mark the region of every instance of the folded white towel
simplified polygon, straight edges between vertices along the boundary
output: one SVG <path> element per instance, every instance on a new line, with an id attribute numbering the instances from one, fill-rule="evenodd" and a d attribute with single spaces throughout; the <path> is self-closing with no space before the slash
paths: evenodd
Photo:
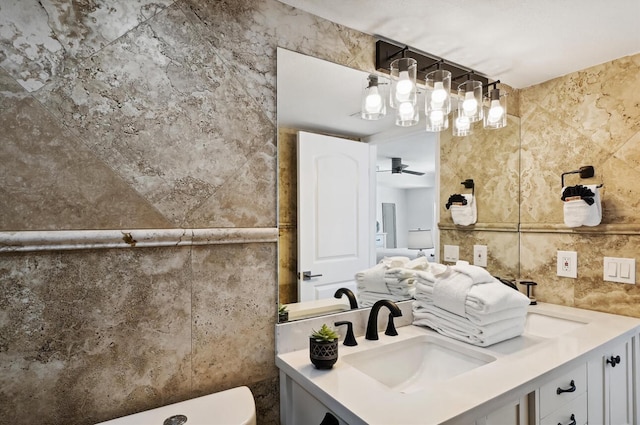
<path id="1" fill-rule="evenodd" d="M 387 267 L 383 264 L 378 264 L 373 267 L 356 273 L 356 278 L 358 290 L 369 291 L 381 293 L 390 293 L 385 282 L 385 274 Z"/>
<path id="2" fill-rule="evenodd" d="M 528 305 L 524 305 L 524 306 L 507 309 L 487 314 L 479 314 L 471 309 L 467 309 L 465 317 L 467 320 L 476 325 L 482 326 L 505 320 L 517 319 L 527 314 L 528 310 Z M 429 312 L 440 315 L 444 318 L 450 319 L 452 320 L 461 316 L 459 316 L 448 312 L 435 306 L 433 303 L 418 299 L 415 299 L 413 303 L 413 308 L 414 312 Z"/>
<path id="3" fill-rule="evenodd" d="M 473 224 L 477 221 L 477 209 L 474 197 L 474 195 L 470 194 L 462 194 L 467 200 L 467 205 L 451 205 L 450 208 L 452 218 L 455 224 L 465 226 Z"/>
<path id="4" fill-rule="evenodd" d="M 519 336 L 524 332 L 524 322 L 520 323 L 515 323 L 504 329 L 499 332 L 488 334 L 475 334 L 460 332 L 438 321 L 433 321 L 427 318 L 414 320 L 412 324 L 420 326 L 427 326 L 444 335 L 465 342 L 475 345 L 485 347 Z"/>
<path id="5" fill-rule="evenodd" d="M 468 293 L 474 284 L 473 280 L 469 276 L 450 269 L 448 271 L 438 276 L 433 286 L 432 296 L 435 305 L 460 316 L 465 316 L 465 305 Z"/>
<path id="6" fill-rule="evenodd" d="M 478 325 L 471 322 L 465 318 L 457 317 L 452 317 L 451 314 L 441 309 L 435 308 L 430 311 L 418 310 L 413 310 L 414 321 L 426 319 L 439 326 L 462 336 L 474 335 L 478 336 L 491 337 L 502 334 L 503 332 L 516 326 L 521 327 L 524 331 L 524 323 L 526 319 L 526 312 L 510 319 L 498 321 L 490 324 L 482 325 Z"/>
<path id="7" fill-rule="evenodd" d="M 596 226 L 600 224 L 602 219 L 602 209 L 600 193 L 600 188 L 596 185 L 586 185 L 587 188 L 591 190 L 594 194 L 594 203 L 588 207 L 588 214 L 583 224 L 586 226 Z"/>
<path id="8" fill-rule="evenodd" d="M 464 274 L 470 277 L 475 284 L 492 282 L 495 278 L 485 269 L 479 266 L 471 265 L 467 262 L 459 262 L 450 268 L 456 271 Z"/>
<path id="9" fill-rule="evenodd" d="M 378 264 L 383 264 L 388 268 L 394 268 L 403 267 L 410 261 L 410 257 L 400 256 L 395 256 L 387 257 L 385 256 L 380 260 Z"/>
<path id="10" fill-rule="evenodd" d="M 472 286 L 491 282 L 496 279 L 484 269 L 480 267 L 462 263 L 458 263 L 447 271 L 437 276 L 433 289 L 433 299 L 435 305 L 460 316 L 465 316 L 465 311 L 467 297 Z"/>
<path id="11" fill-rule="evenodd" d="M 602 219 L 602 209 L 600 193 L 599 189 L 597 185 L 582 185 L 594 193 L 593 204 L 589 205 L 584 199 L 567 200 L 563 202 L 563 208 L 564 222 L 567 227 L 594 226 L 599 225 Z M 566 187 L 563 187 L 561 193 L 564 193 Z"/>
<path id="12" fill-rule="evenodd" d="M 402 268 L 393 268 L 385 270 L 385 279 L 393 279 L 400 280 L 414 277 L 414 271 L 410 269 Z"/>
<path id="13" fill-rule="evenodd" d="M 358 292 L 357 296 L 358 302 L 359 307 L 371 307 L 377 301 L 383 299 L 387 299 L 395 302 L 404 301 L 412 298 L 414 291 L 409 291 L 409 295 L 403 295 L 387 294 L 375 293 L 366 291 Z"/>
<path id="14" fill-rule="evenodd" d="M 467 314 L 485 315 L 513 308 L 528 306 L 530 301 L 527 296 L 505 285 L 494 278 L 492 282 L 476 285 L 472 285 L 467 295 L 465 303 L 465 310 Z M 434 280 L 429 280 L 429 275 L 425 272 L 416 272 L 415 290 L 415 298 L 421 301 L 434 304 Z"/>
<path id="15" fill-rule="evenodd" d="M 430 266 L 430 264 L 427 258 L 428 257 L 418 257 L 408 262 L 403 266 L 405 269 L 418 270 L 428 270 Z"/>

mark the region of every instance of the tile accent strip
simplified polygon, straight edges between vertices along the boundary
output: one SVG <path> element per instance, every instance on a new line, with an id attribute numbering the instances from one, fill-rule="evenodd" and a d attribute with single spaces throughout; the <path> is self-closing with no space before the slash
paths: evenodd
<path id="1" fill-rule="evenodd" d="M 640 224 L 631 223 L 611 224 L 599 224 L 601 225 L 591 227 L 585 226 L 574 228 L 567 228 L 564 224 L 544 223 L 520 223 L 520 233 L 559 233 L 582 234 L 620 235 L 640 235 Z"/>
<path id="2" fill-rule="evenodd" d="M 109 248 L 154 247 L 171 246 L 208 245 L 254 243 L 266 243 L 277 242 L 278 234 L 278 228 L 206 228 L 202 229 L 142 229 L 120 230 L 73 230 L 0 232 L 0 252 L 23 252 Z"/>

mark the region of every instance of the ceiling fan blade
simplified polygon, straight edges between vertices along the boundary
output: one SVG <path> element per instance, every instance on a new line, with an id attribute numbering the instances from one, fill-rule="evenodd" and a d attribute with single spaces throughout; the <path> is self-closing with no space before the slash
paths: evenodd
<path id="1" fill-rule="evenodd" d="M 419 172 L 408 170 L 403 170 L 402 173 L 410 174 L 415 175 L 421 176 L 425 174 L 424 172 Z"/>

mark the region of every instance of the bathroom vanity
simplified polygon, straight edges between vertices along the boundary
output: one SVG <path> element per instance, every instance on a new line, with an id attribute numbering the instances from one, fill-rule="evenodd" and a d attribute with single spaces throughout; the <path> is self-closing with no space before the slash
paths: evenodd
<path id="1" fill-rule="evenodd" d="M 283 424 L 319 424 L 328 412 L 342 424 L 417 424 L 534 425 L 605 424 L 618 425 L 638 423 L 640 402 L 640 319 L 548 304 L 530 306 L 525 333 L 519 337 L 484 348 L 474 346 L 445 337 L 426 328 L 410 325 L 398 326 L 398 336 L 390 337 L 380 331 L 377 342 L 358 337 L 356 347 L 339 346 L 339 360 L 331 370 L 316 370 L 309 361 L 308 343 L 302 330 L 296 333 L 306 346 L 281 346 L 276 358 L 281 380 L 281 420 Z M 320 318 L 327 323 L 342 320 L 341 314 Z M 355 329 L 363 323 L 351 312 Z M 303 321 L 296 324 L 301 329 L 305 326 Z"/>

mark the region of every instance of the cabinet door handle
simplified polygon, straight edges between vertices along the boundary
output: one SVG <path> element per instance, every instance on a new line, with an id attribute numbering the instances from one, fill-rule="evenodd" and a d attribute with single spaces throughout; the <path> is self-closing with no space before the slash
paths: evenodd
<path id="1" fill-rule="evenodd" d="M 611 364 L 612 367 L 614 367 L 618 364 L 619 364 L 621 360 L 619 355 L 617 356 L 611 356 L 609 360 L 608 358 L 606 361 L 607 364 Z"/>
<path id="2" fill-rule="evenodd" d="M 574 380 L 571 380 L 570 383 L 570 387 L 567 389 L 563 389 L 559 387 L 558 387 L 556 391 L 558 395 L 562 393 L 569 392 L 573 392 L 577 389 L 576 388 Z"/>
<path id="3" fill-rule="evenodd" d="M 572 413 L 570 417 L 571 422 L 570 422 L 566 425 L 576 425 L 575 415 L 573 414 Z M 563 424 L 559 422 L 558 425 L 563 425 Z"/>

